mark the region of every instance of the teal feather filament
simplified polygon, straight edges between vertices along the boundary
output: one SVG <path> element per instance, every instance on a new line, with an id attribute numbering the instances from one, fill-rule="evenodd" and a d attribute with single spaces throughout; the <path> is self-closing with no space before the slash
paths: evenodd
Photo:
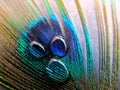
<path id="1" fill-rule="evenodd" d="M 93 88 L 95 88 L 94 84 L 95 84 L 95 81 L 94 81 L 94 65 L 93 65 L 93 53 L 92 53 L 92 45 L 91 45 L 90 36 L 88 32 L 88 29 L 86 25 L 86 22 L 85 22 L 84 15 L 83 16 L 82 10 L 78 0 L 76 0 L 76 5 L 78 9 L 79 15 L 80 15 L 81 21 L 83 26 L 84 34 L 85 35 L 85 40 L 86 40 L 86 48 L 87 48 L 87 65 L 88 65 L 88 68 L 87 68 L 88 69 L 88 73 L 87 72 L 89 78 L 88 78 L 89 80 L 88 81 L 89 81 L 89 83 L 91 83 Z M 91 81 L 92 80 L 92 82 Z M 92 83 L 93 83 L 93 84 Z"/>

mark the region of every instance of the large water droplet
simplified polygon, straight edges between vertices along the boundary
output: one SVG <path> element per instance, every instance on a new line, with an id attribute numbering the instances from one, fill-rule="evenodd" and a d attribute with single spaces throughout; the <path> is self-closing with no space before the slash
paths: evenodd
<path id="1" fill-rule="evenodd" d="M 67 46 L 65 40 L 61 37 L 63 36 L 57 35 L 59 36 L 55 36 L 52 40 L 50 44 L 50 49 L 53 54 L 59 56 L 65 56 L 67 52 Z"/>

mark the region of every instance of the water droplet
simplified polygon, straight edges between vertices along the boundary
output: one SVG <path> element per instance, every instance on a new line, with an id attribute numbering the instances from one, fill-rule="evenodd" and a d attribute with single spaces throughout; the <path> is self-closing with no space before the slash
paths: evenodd
<path id="1" fill-rule="evenodd" d="M 61 56 L 65 56 L 67 52 L 67 46 L 65 40 L 61 37 L 63 36 L 57 35 L 59 36 L 55 36 L 52 40 L 50 44 L 50 49 L 53 54 L 61 57 Z"/>
<path id="2" fill-rule="evenodd" d="M 69 78 L 69 73 L 65 65 L 60 61 L 53 59 L 49 62 L 49 63 L 46 68 L 47 75 L 52 79 L 55 81 L 64 82 L 66 79 L 67 81 L 68 76 Z"/>
<path id="3" fill-rule="evenodd" d="M 45 50 L 43 46 L 39 43 L 35 41 L 31 41 L 33 42 L 30 42 L 30 46 L 29 49 L 30 53 L 36 57 L 43 57 L 47 54 L 45 54 Z"/>

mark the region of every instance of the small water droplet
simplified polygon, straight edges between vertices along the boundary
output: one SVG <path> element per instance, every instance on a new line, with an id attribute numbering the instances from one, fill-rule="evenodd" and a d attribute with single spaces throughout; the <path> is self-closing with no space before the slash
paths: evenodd
<path id="1" fill-rule="evenodd" d="M 45 50 L 43 46 L 39 43 L 35 41 L 31 41 L 33 42 L 30 42 L 30 46 L 29 49 L 30 53 L 36 57 L 43 57 L 47 54 L 45 54 Z"/>

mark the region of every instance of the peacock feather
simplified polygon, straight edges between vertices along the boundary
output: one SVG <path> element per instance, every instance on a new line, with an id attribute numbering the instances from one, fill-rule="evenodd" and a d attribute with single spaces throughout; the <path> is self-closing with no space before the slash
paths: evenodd
<path id="1" fill-rule="evenodd" d="M 0 0 L 0 90 L 119 90 L 120 88 L 120 26 L 120 20 L 119 16 L 120 14 L 119 10 L 120 6 L 120 0 L 58 0 Z"/>

